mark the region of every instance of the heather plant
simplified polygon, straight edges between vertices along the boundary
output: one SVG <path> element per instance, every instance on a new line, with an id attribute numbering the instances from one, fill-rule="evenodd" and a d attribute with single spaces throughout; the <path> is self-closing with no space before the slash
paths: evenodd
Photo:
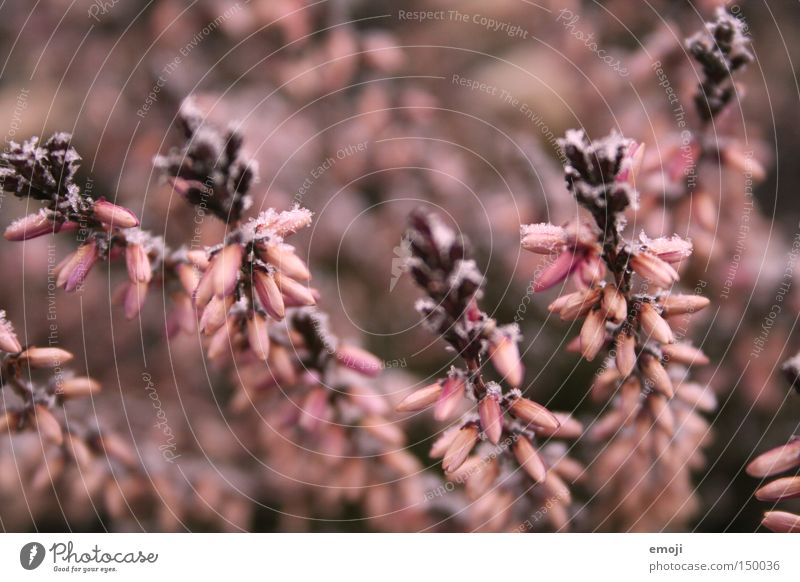
<path id="1" fill-rule="evenodd" d="M 547 308 L 565 321 L 582 321 L 578 337 L 568 346 L 590 362 L 605 351 L 609 352 L 591 389 L 595 400 L 610 403 L 608 409 L 591 429 L 593 438 L 606 443 L 595 460 L 593 476 L 607 515 L 601 521 L 611 520 L 626 530 L 663 528 L 676 521 L 682 528 L 692 511 L 690 469 L 701 464 L 700 446 L 707 438 L 709 427 L 697 410 L 712 411 L 715 405 L 712 394 L 688 380 L 688 367 L 709 362 L 703 353 L 686 341 L 677 341 L 671 322 L 705 308 L 710 301 L 698 295 L 685 295 L 672 292 L 680 277 L 675 267 L 691 254 L 691 243 L 676 236 L 654 239 L 642 235 L 638 241 L 625 238 L 626 212 L 637 204 L 635 181 L 643 147 L 615 133 L 591 142 L 583 131 L 570 131 L 560 143 L 567 160 L 565 171 L 567 186 L 585 213 L 566 225 L 539 224 L 522 226 L 522 248 L 555 257 L 533 282 L 539 292 L 571 279 L 577 289 L 563 294 Z"/>
<path id="2" fill-rule="evenodd" d="M 401 412 L 416 412 L 432 407 L 435 419 L 442 422 L 459 419 L 434 442 L 430 455 L 442 459 L 442 468 L 450 478 L 465 483 L 470 496 L 477 500 L 487 493 L 495 497 L 511 492 L 516 497 L 523 497 L 531 491 L 545 500 L 554 500 L 548 518 L 555 528 L 567 527 L 571 494 L 565 480 L 575 479 L 582 472 L 579 464 L 551 448 L 550 453 L 544 452 L 551 437 L 575 438 L 583 432 L 580 423 L 563 414 L 558 416 L 540 404 L 522 395 L 524 372 L 518 349 L 519 331 L 516 324 L 501 326 L 478 307 L 484 278 L 467 252 L 466 242 L 436 216 L 417 211 L 411 215 L 408 238 L 412 255 L 407 266 L 415 281 L 427 294 L 416 306 L 427 327 L 446 342 L 463 366 L 452 366 L 446 376 L 408 395 L 397 407 Z M 489 361 L 500 376 L 497 381 L 490 379 L 485 366 Z M 502 501 L 497 500 L 497 512 L 502 510 Z M 532 488 L 529 480 L 542 487 Z M 468 404 L 470 410 L 463 412 L 464 404 Z"/>
<path id="3" fill-rule="evenodd" d="M 214 1 L 184 7 L 167 0 L 128 21 L 130 7 L 115 4 L 82 45 L 84 17 L 32 8 L 30 24 L 58 31 L 44 47 L 41 34 L 4 35 L 13 40 L 0 92 L 14 115 L 0 163 L 6 245 L 0 249 L 6 279 L 0 321 L 0 429 L 0 520 L 4 529 L 80 528 L 124 530 L 643 531 L 757 528 L 763 502 L 782 504 L 762 517 L 767 530 L 797 531 L 797 447 L 794 439 L 750 462 L 746 473 L 767 481 L 756 490 L 742 468 L 771 433 L 790 434 L 797 418 L 773 377 L 794 337 L 796 239 L 790 239 L 792 176 L 766 170 L 793 147 L 790 67 L 779 58 L 789 37 L 765 32 L 765 14 L 790 23 L 793 11 L 775 3 L 768 12 L 706 0 L 689 9 L 669 1 L 589 3 L 491 3 L 455 11 L 496 23 L 493 30 L 471 19 L 409 21 L 382 3 L 243 2 L 221 16 Z M 3 5 L 6 26 L 28 27 L 27 11 Z M 116 34 L 153 49 L 143 54 L 107 42 Z M 87 377 L 74 375 L 61 365 L 82 351 Z M 42 347 L 51 314 L 60 330 Z M 427 4 L 410 0 L 402 12 L 429 11 Z M 40 139 L 41 128 L 72 128 Z M 63 71 L 64 85 L 48 80 Z"/>

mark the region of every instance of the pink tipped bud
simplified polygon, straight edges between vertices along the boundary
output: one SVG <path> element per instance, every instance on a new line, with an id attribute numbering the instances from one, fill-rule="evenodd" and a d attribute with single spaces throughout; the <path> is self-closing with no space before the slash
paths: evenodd
<path id="1" fill-rule="evenodd" d="M 259 314 L 254 314 L 247 324 L 249 347 L 261 361 L 267 361 L 269 355 L 270 343 L 268 324 L 266 318 Z"/>
<path id="2" fill-rule="evenodd" d="M 800 515 L 796 515 L 791 513 L 779 511 L 770 511 L 765 513 L 762 521 L 762 525 L 767 528 L 776 533 L 796 533 L 800 532 Z"/>
<path id="3" fill-rule="evenodd" d="M 639 360 L 641 369 L 647 383 L 651 388 L 664 395 L 668 398 L 672 398 L 674 394 L 674 389 L 671 379 L 659 360 L 650 354 L 641 354 Z"/>
<path id="4" fill-rule="evenodd" d="M 237 284 L 243 256 L 243 249 L 240 244 L 234 243 L 224 247 L 222 251 L 215 257 L 213 266 L 214 288 L 214 293 L 219 297 L 227 297 L 233 293 Z"/>
<path id="5" fill-rule="evenodd" d="M 208 303 L 202 313 L 199 324 L 199 328 L 201 332 L 207 335 L 211 335 L 221 328 L 225 323 L 227 319 L 228 313 L 233 302 L 233 297 L 220 298 L 215 296 Z"/>
<path id="6" fill-rule="evenodd" d="M 541 271 L 534 284 L 534 291 L 539 292 L 550 288 L 565 280 L 574 270 L 578 268 L 583 259 L 583 255 L 576 255 L 573 251 L 569 250 L 561 253 L 551 264 Z"/>
<path id="7" fill-rule="evenodd" d="M 465 393 L 465 380 L 459 376 L 453 376 L 448 378 L 444 381 L 442 391 L 434 410 L 434 418 L 439 421 L 445 421 L 452 417 L 457 411 L 461 403 Z"/>
<path id="8" fill-rule="evenodd" d="M 533 401 L 523 397 L 518 397 L 511 404 L 509 410 L 514 416 L 523 421 L 538 427 L 553 429 L 559 428 L 560 424 L 556 416 L 543 406 Z"/>
<path id="9" fill-rule="evenodd" d="M 582 356 L 588 361 L 592 361 L 603 347 L 605 345 L 606 335 L 605 314 L 600 309 L 589 312 L 582 326 L 580 334 L 581 350 Z"/>
<path id="10" fill-rule="evenodd" d="M 622 376 L 628 376 L 633 372 L 636 362 L 636 354 L 635 349 L 636 345 L 636 341 L 634 337 L 623 331 L 616 335 L 615 345 L 616 349 L 615 362 L 617 369 Z"/>
<path id="11" fill-rule="evenodd" d="M 182 287 L 186 293 L 191 297 L 196 291 L 200 278 L 198 269 L 189 264 L 181 263 L 176 266 L 175 268 Z"/>
<path id="12" fill-rule="evenodd" d="M 514 387 L 518 387 L 522 383 L 524 374 L 524 368 L 520 358 L 519 349 L 516 341 L 507 335 L 503 334 L 498 334 L 499 338 L 493 338 L 490 343 L 489 350 L 489 357 L 494 367 L 509 384 Z"/>
<path id="13" fill-rule="evenodd" d="M 306 286 L 277 271 L 274 275 L 275 282 L 284 297 L 288 300 L 292 301 L 299 306 L 312 306 L 316 305 L 316 300 L 311 290 Z"/>
<path id="14" fill-rule="evenodd" d="M 542 459 L 528 439 L 520 435 L 513 445 L 513 451 L 516 459 L 521 467 L 535 482 L 540 483 L 544 481 L 547 474 L 547 470 Z"/>
<path id="15" fill-rule="evenodd" d="M 262 271 L 256 271 L 253 275 L 253 285 L 257 296 L 261 305 L 270 316 L 279 321 L 283 319 L 285 314 L 285 304 L 281 293 L 272 275 Z"/>
<path id="16" fill-rule="evenodd" d="M 147 252 L 141 244 L 129 243 L 126 247 L 125 251 L 126 255 L 126 263 L 129 279 L 135 283 L 149 283 L 152 278 L 152 273 L 151 264 Z"/>
<path id="17" fill-rule="evenodd" d="M 5 311 L 0 311 L 0 350 L 9 353 L 19 353 L 22 349 L 12 325 L 5 317 Z"/>
<path id="18" fill-rule="evenodd" d="M 434 442 L 429 453 L 430 458 L 438 459 L 443 457 L 451 445 L 460 430 L 460 427 L 451 427 L 443 432 Z"/>
<path id="19" fill-rule="evenodd" d="M 800 497 L 800 476 L 794 476 L 778 479 L 767 484 L 757 490 L 755 494 L 756 498 L 762 501 L 775 502 Z"/>
<path id="20" fill-rule="evenodd" d="M 291 246 L 283 244 L 272 244 L 268 243 L 261 246 L 260 251 L 262 258 L 273 266 L 279 271 L 287 276 L 297 280 L 309 280 L 311 277 L 310 271 L 303 260 L 295 254 L 294 250 Z"/>
<path id="21" fill-rule="evenodd" d="M 674 335 L 669 325 L 660 315 L 654 306 L 648 302 L 642 302 L 640 308 L 639 315 L 640 329 L 649 337 L 660 343 L 667 344 L 674 342 Z"/>
<path id="22" fill-rule="evenodd" d="M 342 365 L 363 375 L 373 377 L 378 376 L 383 368 L 383 362 L 374 355 L 367 351 L 354 346 L 342 345 L 336 351 L 336 359 Z"/>
<path id="23" fill-rule="evenodd" d="M 128 283 L 124 296 L 124 314 L 127 320 L 133 320 L 140 312 L 146 300 L 149 284 L 145 282 Z"/>
<path id="24" fill-rule="evenodd" d="M 50 410 L 44 406 L 40 405 L 36 405 L 31 412 L 31 420 L 34 424 L 42 437 L 54 444 L 60 446 L 63 442 L 63 432 L 60 424 Z"/>
<path id="25" fill-rule="evenodd" d="M 558 313 L 563 320 L 570 321 L 585 317 L 590 310 L 600 302 L 601 298 L 601 290 L 598 288 L 593 288 L 588 290 L 578 291 L 561 297 L 552 303 L 548 308 L 551 312 Z"/>
<path id="26" fill-rule="evenodd" d="M 625 298 L 614 285 L 610 284 L 604 287 L 602 291 L 602 308 L 605 313 L 606 318 L 616 323 L 620 323 L 627 318 L 627 303 Z"/>
<path id="27" fill-rule="evenodd" d="M 233 337 L 235 330 L 230 320 L 226 320 L 224 325 L 217 330 L 212 336 L 208 344 L 207 353 L 208 358 L 212 360 L 216 360 L 227 354 L 231 354 L 233 349 Z"/>
<path id="28" fill-rule="evenodd" d="M 605 264 L 599 256 L 595 254 L 588 254 L 579 264 L 576 271 L 577 278 L 585 287 L 592 287 L 596 285 L 605 278 L 606 269 Z"/>
<path id="29" fill-rule="evenodd" d="M 503 425 L 503 414 L 499 402 L 499 398 L 497 394 L 489 393 L 480 402 L 478 406 L 481 428 L 488 438 L 493 444 L 499 444 L 502 435 Z"/>
<path id="30" fill-rule="evenodd" d="M 56 368 L 73 359 L 73 355 L 69 352 L 63 349 L 50 347 L 44 348 L 30 347 L 20 354 L 19 359 L 33 368 Z"/>
<path id="31" fill-rule="evenodd" d="M 413 392 L 405 398 L 396 406 L 396 410 L 400 412 L 412 412 L 422 410 L 434 404 L 439 398 L 442 392 L 442 385 L 439 381 L 426 387 Z"/>
<path id="32" fill-rule="evenodd" d="M 658 287 L 667 288 L 679 280 L 678 274 L 671 265 L 656 256 L 646 252 L 637 252 L 631 259 L 630 264 L 633 270 L 643 278 L 650 281 Z"/>
<path id="33" fill-rule="evenodd" d="M 93 238 L 92 240 L 80 246 L 65 262 L 59 272 L 57 280 L 57 286 L 62 287 L 69 293 L 79 288 L 83 283 L 94 264 L 99 259 L 96 242 Z"/>
<path id="34" fill-rule="evenodd" d="M 443 460 L 443 468 L 445 472 L 450 473 L 456 470 L 462 465 L 477 442 L 479 437 L 479 433 L 478 429 L 474 424 L 470 424 L 461 428 L 458 432 L 447 450 Z"/>
<path id="35" fill-rule="evenodd" d="M 125 228 L 132 228 L 139 225 L 139 221 L 135 214 L 127 208 L 116 205 L 102 198 L 94 204 L 92 211 L 95 218 L 101 222 L 112 227 Z"/>
<path id="36" fill-rule="evenodd" d="M 640 239 L 643 249 L 668 263 L 677 263 L 691 256 L 693 248 L 692 242 L 681 238 L 676 235 L 669 237 L 663 237 L 651 239 L 641 232 Z"/>
<path id="37" fill-rule="evenodd" d="M 699 349 L 688 344 L 682 343 L 678 344 L 674 344 L 662 345 L 661 348 L 664 358 L 669 361 L 685 365 L 707 365 L 709 361 L 708 357 Z"/>
<path id="38" fill-rule="evenodd" d="M 525 225 L 521 227 L 521 246 L 526 250 L 540 254 L 550 254 L 559 250 L 567 241 L 567 231 L 562 227 L 545 223 L 537 224 Z"/>
<path id="39" fill-rule="evenodd" d="M 746 471 L 750 476 L 760 478 L 773 476 L 795 468 L 800 467 L 800 438 L 793 438 L 789 443 L 772 449 L 756 457 L 747 467 Z"/>
<path id="40" fill-rule="evenodd" d="M 50 214 L 44 209 L 39 212 L 24 217 L 15 221 L 5 230 L 4 237 L 10 241 L 22 241 L 57 232 L 61 229 L 62 223 L 51 220 Z"/>
<path id="41" fill-rule="evenodd" d="M 664 316 L 673 316 L 694 313 L 703 309 L 709 305 L 711 301 L 707 298 L 699 295 L 676 295 L 672 294 L 661 299 L 660 302 Z"/>
<path id="42" fill-rule="evenodd" d="M 63 381 L 57 387 L 56 392 L 61 398 L 68 399 L 84 397 L 93 395 L 97 393 L 101 390 L 100 384 L 91 378 L 85 377 L 75 377 Z"/>

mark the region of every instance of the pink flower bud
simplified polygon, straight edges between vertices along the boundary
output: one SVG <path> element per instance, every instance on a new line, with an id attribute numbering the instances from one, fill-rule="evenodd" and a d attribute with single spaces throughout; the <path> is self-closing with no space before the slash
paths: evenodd
<path id="1" fill-rule="evenodd" d="M 597 309 L 590 312 L 587 316 L 581 328 L 580 337 L 582 356 L 588 361 L 592 361 L 604 346 L 606 341 L 606 332 L 605 315 L 602 310 Z"/>
<path id="2" fill-rule="evenodd" d="M 606 318 L 615 323 L 622 323 L 627 317 L 628 311 L 626 299 L 613 284 L 607 284 L 602 291 L 602 308 L 605 312 Z"/>
<path id="3" fill-rule="evenodd" d="M 422 410 L 430 406 L 438 400 L 442 392 L 442 385 L 439 381 L 424 388 L 414 391 L 404 399 L 396 406 L 396 410 L 400 412 L 410 412 Z"/>
<path id="4" fill-rule="evenodd" d="M 224 247 L 214 259 L 213 266 L 213 279 L 214 293 L 219 297 L 226 297 L 232 294 L 236 287 L 243 257 L 243 249 L 241 245 L 237 243 L 233 243 Z"/>
<path id="5" fill-rule="evenodd" d="M 709 305 L 711 301 L 707 298 L 699 295 L 691 295 L 671 294 L 658 300 L 662 307 L 662 311 L 663 315 L 668 317 L 690 313 L 694 313 L 703 309 Z"/>
<path id="6" fill-rule="evenodd" d="M 769 511 L 764 514 L 762 525 L 774 532 L 779 533 L 795 533 L 800 532 L 800 515 L 796 515 L 791 513 L 779 511 Z"/>
<path id="7" fill-rule="evenodd" d="M 479 433 L 478 429 L 473 423 L 460 429 L 448 448 L 443 460 L 443 468 L 445 472 L 451 473 L 457 469 L 462 465 L 477 442 L 479 437 Z"/>
<path id="8" fill-rule="evenodd" d="M 260 303 L 263 308 L 270 316 L 279 321 L 283 319 L 285 314 L 285 306 L 283 298 L 279 289 L 272 275 L 262 271 L 257 271 L 253 273 L 253 286 Z"/>
<path id="9" fill-rule="evenodd" d="M 518 397 L 512 403 L 510 407 L 510 412 L 517 418 L 534 426 L 553 429 L 557 428 L 560 424 L 557 418 L 545 407 L 533 401 L 523 397 Z"/>
<path id="10" fill-rule="evenodd" d="M 617 334 L 615 342 L 616 351 L 615 358 L 615 363 L 619 373 L 626 377 L 630 375 L 633 371 L 636 363 L 636 355 L 635 351 L 636 341 L 633 336 L 623 331 Z"/>
<path id="11" fill-rule="evenodd" d="M 126 263 L 129 279 L 135 283 L 140 282 L 145 283 L 149 283 L 152 278 L 152 271 L 150 261 L 146 250 L 141 245 L 133 243 L 128 243 L 125 249 L 126 257 Z"/>
<path id="12" fill-rule="evenodd" d="M 30 414 L 32 421 L 43 438 L 60 447 L 63 442 L 63 432 L 60 424 L 50 410 L 42 405 L 36 405 L 32 410 Z"/>
<path id="13" fill-rule="evenodd" d="M 514 443 L 512 447 L 516 459 L 521 467 L 535 482 L 540 483 L 544 481 L 547 474 L 547 470 L 542 459 L 536 451 L 531 442 L 525 436 L 520 436 Z"/>
<path id="14" fill-rule="evenodd" d="M 221 328 L 225 323 L 231 306 L 233 301 L 232 297 L 221 298 L 215 296 L 208 303 L 202 313 L 199 324 L 199 328 L 201 332 L 207 335 L 211 335 Z"/>
<path id="15" fill-rule="evenodd" d="M 794 476 L 778 479 L 767 484 L 762 487 L 755 492 L 756 498 L 762 501 L 775 502 L 800 497 L 800 476 Z"/>
<path id="16" fill-rule="evenodd" d="M 688 344 L 682 343 L 674 343 L 672 344 L 662 345 L 661 348 L 664 357 L 669 361 L 685 365 L 707 365 L 709 361 L 708 357 L 699 349 Z"/>
<path id="17" fill-rule="evenodd" d="M 267 361 L 269 354 L 270 346 L 270 342 L 268 324 L 266 318 L 256 313 L 248 322 L 247 326 L 248 332 L 248 341 L 251 349 L 261 361 Z"/>
<path id="18" fill-rule="evenodd" d="M 61 268 L 57 280 L 57 286 L 63 287 L 67 292 L 71 292 L 79 288 L 83 283 L 89 272 L 94 264 L 98 259 L 98 255 L 96 241 L 93 239 L 82 245 L 68 258 Z"/>
<path id="19" fill-rule="evenodd" d="M 521 227 L 521 246 L 526 250 L 539 254 L 550 254 L 561 249 L 567 241 L 567 231 L 562 227 L 545 223 L 537 224 L 525 225 Z"/>
<path id="20" fill-rule="evenodd" d="M 272 265 L 283 274 L 293 279 L 302 280 L 309 280 L 311 275 L 304 261 L 296 255 L 292 247 L 282 244 L 272 244 L 268 243 L 260 246 L 260 254 L 264 260 Z"/>
<path id="21" fill-rule="evenodd" d="M 124 295 L 123 309 L 126 319 L 131 320 L 138 316 L 145 302 L 149 285 L 147 282 L 141 282 L 135 283 L 129 282 Z"/>
<path id="22" fill-rule="evenodd" d="M 300 306 L 312 306 L 316 305 L 316 300 L 310 289 L 304 285 L 277 271 L 274 275 L 274 279 L 284 298 L 295 302 Z"/>
<path id="23" fill-rule="evenodd" d="M 669 324 L 662 318 L 654 306 L 648 302 L 643 302 L 640 304 L 639 317 L 640 329 L 647 337 L 664 344 L 669 344 L 674 342 L 674 336 Z"/>
<path id="24" fill-rule="evenodd" d="M 139 221 L 135 214 L 130 210 L 124 207 L 116 205 L 102 198 L 95 202 L 92 211 L 95 218 L 101 222 L 112 227 L 125 228 L 132 228 L 139 225 Z"/>
<path id="25" fill-rule="evenodd" d="M 493 444 L 498 444 L 501 438 L 503 429 L 503 414 L 499 402 L 498 394 L 487 394 L 480 402 L 478 406 L 481 425 L 482 430 Z"/>
<path id="26" fill-rule="evenodd" d="M 641 369 L 646 381 L 651 388 L 664 395 L 668 398 L 674 397 L 674 389 L 671 379 L 659 360 L 650 354 L 641 354 L 639 358 L 639 362 Z"/>
<path id="27" fill-rule="evenodd" d="M 45 209 L 41 211 L 24 217 L 13 222 L 5 231 L 4 236 L 8 241 L 20 241 L 27 240 L 48 234 L 59 232 L 61 228 L 61 223 L 52 221 L 49 214 Z"/>
<path id="28" fill-rule="evenodd" d="M 644 233 L 640 233 L 640 239 L 643 249 L 668 263 L 677 263 L 691 256 L 693 248 L 692 241 L 685 240 L 676 235 L 671 237 L 662 237 L 654 239 L 650 239 Z"/>
<path id="29" fill-rule="evenodd" d="M 571 250 L 562 253 L 549 265 L 541 271 L 534 284 L 534 291 L 539 292 L 550 288 L 563 281 L 574 271 L 579 267 L 584 258 L 582 254 L 577 254 Z"/>
<path id="30" fill-rule="evenodd" d="M 759 478 L 770 477 L 798 467 L 800 467 L 800 438 L 795 437 L 786 444 L 772 449 L 758 456 L 748 465 L 746 470 L 749 476 Z"/>
<path id="31" fill-rule="evenodd" d="M 453 416 L 462 402 L 465 392 L 465 380 L 459 376 L 448 377 L 444 382 L 442 391 L 434 410 L 434 418 L 439 421 L 447 420 Z"/>
<path id="32" fill-rule="evenodd" d="M 20 354 L 19 358 L 33 368 L 56 368 L 73 359 L 73 355 L 68 351 L 58 348 L 50 347 L 44 348 L 34 347 L 30 347 Z"/>
<path id="33" fill-rule="evenodd" d="M 642 277 L 650 281 L 655 285 L 662 288 L 668 288 L 673 284 L 679 280 L 678 274 L 673 267 L 666 262 L 652 254 L 645 252 L 637 252 L 631 259 L 630 264 L 633 270 Z"/>
<path id="34" fill-rule="evenodd" d="M 377 357 L 363 349 L 352 346 L 345 345 L 339 347 L 336 351 L 336 358 L 339 363 L 346 367 L 366 376 L 374 377 L 379 375 L 383 367 L 383 362 Z"/>
<path id="35" fill-rule="evenodd" d="M 101 387 L 99 383 L 91 378 L 85 377 L 75 377 L 62 381 L 57 387 L 56 394 L 65 399 L 84 397 L 93 395 L 100 391 Z"/>

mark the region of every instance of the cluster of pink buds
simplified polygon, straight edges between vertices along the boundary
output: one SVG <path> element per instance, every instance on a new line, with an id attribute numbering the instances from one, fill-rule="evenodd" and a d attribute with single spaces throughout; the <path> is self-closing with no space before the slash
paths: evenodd
<path id="1" fill-rule="evenodd" d="M 574 222 L 561 227 L 544 223 L 522 227 L 522 246 L 533 252 L 557 256 L 541 273 L 534 286 L 538 289 L 549 288 L 574 274 L 575 289 L 562 295 L 550 304 L 549 310 L 567 321 L 582 321 L 580 333 L 567 347 L 590 361 L 606 351 L 608 356 L 592 390 L 596 399 L 613 402 L 608 413 L 593 427 L 592 433 L 597 439 L 615 441 L 604 450 L 599 465 L 614 468 L 603 472 L 604 487 L 613 494 L 616 486 L 628 496 L 632 493 L 623 481 L 632 476 L 618 467 L 628 459 L 635 471 L 659 462 L 680 471 L 680 454 L 693 454 L 693 447 L 705 440 L 706 423 L 694 410 L 713 411 L 714 398 L 699 386 L 685 381 L 687 366 L 709 362 L 701 350 L 680 340 L 670 323 L 701 310 L 710 303 L 705 297 L 672 293 L 672 287 L 679 279 L 677 266 L 692 253 L 692 244 L 678 237 L 651 239 L 642 234 L 637 243 L 624 238 L 625 212 L 637 198 L 632 182 L 627 180 L 636 165 L 630 154 L 642 150 L 616 134 L 591 143 L 583 132 L 570 131 L 561 143 L 567 159 L 566 173 L 568 185 L 581 207 L 587 211 L 593 224 Z M 682 503 L 681 493 L 663 498 Z M 660 507 L 676 505 L 664 502 Z"/>
<path id="2" fill-rule="evenodd" d="M 71 144 L 71 135 L 58 132 L 40 146 L 38 138 L 34 137 L 22 144 L 12 143 L 7 151 L 0 154 L 4 167 L 0 168 L 0 182 L 4 191 L 10 192 L 19 197 L 26 197 L 45 204 L 41 210 L 13 222 L 4 233 L 6 240 L 21 241 L 59 232 L 75 232 L 80 245 L 77 250 L 64 259 L 58 267 L 57 285 L 69 292 L 80 288 L 97 260 L 111 258 L 117 249 L 125 246 L 125 232 L 139 225 L 139 220 L 132 211 L 102 198 L 96 200 L 82 191 L 74 181 L 81 159 Z"/>
<path id="3" fill-rule="evenodd" d="M 788 443 L 774 448 L 761 454 L 748 465 L 747 472 L 750 476 L 762 479 L 775 477 L 791 471 L 796 473 L 776 479 L 760 487 L 755 494 L 756 498 L 766 502 L 775 503 L 800 497 L 800 475 L 796 474 L 800 466 L 800 437 L 794 435 Z M 773 510 L 765 512 L 762 523 L 766 528 L 779 533 L 800 532 L 800 515 L 790 512 Z M 800 391 L 800 355 L 796 355 L 784 363 L 782 370 L 793 388 Z"/>
<path id="4" fill-rule="evenodd" d="M 0 416 L 0 431 L 15 434 L 30 430 L 36 430 L 44 443 L 52 447 L 47 464 L 42 466 L 32 480 L 33 487 L 39 489 L 50 486 L 60 475 L 70 459 L 79 468 L 85 470 L 92 466 L 95 459 L 106 456 L 110 459 L 121 459 L 129 468 L 135 464 L 135 458 L 124 443 L 114 435 L 101 435 L 93 429 L 82 427 L 80 422 L 72 421 L 67 425 L 60 417 L 57 410 L 74 400 L 94 397 L 100 390 L 100 384 L 91 378 L 76 376 L 62 367 L 74 358 L 71 353 L 58 347 L 39 347 L 31 346 L 23 348 L 4 312 L 0 310 L 0 388 L 9 390 L 14 394 L 3 398 L 6 405 Z"/>
<path id="5" fill-rule="evenodd" d="M 270 361 L 270 348 L 269 321 L 282 321 L 288 308 L 316 305 L 317 291 L 307 286 L 310 274 L 305 262 L 296 254 L 294 247 L 284 242 L 285 238 L 310 224 L 312 214 L 307 210 L 297 207 L 291 210 L 278 213 L 269 209 L 230 234 L 223 245 L 210 249 L 205 257 L 195 264 L 202 272 L 196 287 L 192 292 L 194 306 L 199 312 L 199 327 L 201 332 L 212 337 L 207 350 L 210 358 L 215 358 L 226 352 L 230 346 L 246 345 L 259 360 Z"/>
<path id="6" fill-rule="evenodd" d="M 440 421 L 449 421 L 460 414 L 459 420 L 436 441 L 431 452 L 433 458 L 442 458 L 443 469 L 449 478 L 467 482 L 467 492 L 477 498 L 492 489 L 498 478 L 506 483 L 509 474 L 518 473 L 517 467 L 535 482 L 541 484 L 551 497 L 563 508 L 569 505 L 569 490 L 558 471 L 548 464 L 547 457 L 535 444 L 538 438 L 560 437 L 575 438 L 582 432 L 581 424 L 567 416 L 553 413 L 543 406 L 523 396 L 520 390 L 524 373 L 518 349 L 519 334 L 516 326 L 500 326 L 477 306 L 483 278 L 474 262 L 468 258 L 464 242 L 434 215 L 416 212 L 411 215 L 410 239 L 412 256 L 409 260 L 409 269 L 417 284 L 426 291 L 427 297 L 418 301 L 417 308 L 430 329 L 441 336 L 453 349 L 464 364 L 464 368 L 453 367 L 446 377 L 408 395 L 398 406 L 399 411 L 412 412 L 433 408 L 434 417 Z M 489 379 L 483 363 L 490 360 L 498 376 L 496 381 Z M 488 455 L 472 452 L 481 442 L 486 442 L 492 450 Z M 464 403 L 471 403 L 471 410 L 464 413 Z"/>

